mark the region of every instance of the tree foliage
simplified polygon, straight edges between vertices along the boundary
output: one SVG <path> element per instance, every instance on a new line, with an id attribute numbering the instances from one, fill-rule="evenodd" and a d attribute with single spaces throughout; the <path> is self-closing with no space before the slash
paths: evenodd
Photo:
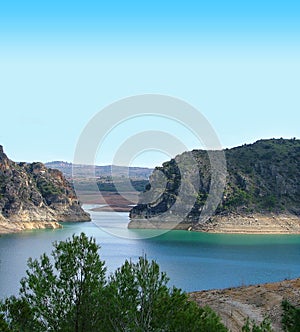
<path id="1" fill-rule="evenodd" d="M 282 319 L 282 324 L 285 332 L 299 332 L 300 330 L 300 307 L 293 306 L 293 305 L 286 300 L 285 299 L 282 303 L 283 314 Z"/>
<path id="2" fill-rule="evenodd" d="M 254 321 L 250 321 L 249 317 L 248 317 L 243 327 L 242 328 L 242 332 L 272 332 L 271 323 L 269 319 L 267 318 L 264 319 L 260 324 L 256 324 L 256 322 Z"/>
<path id="3" fill-rule="evenodd" d="M 105 283 L 105 269 L 104 264 L 100 259 L 98 252 L 99 247 L 93 239 L 88 239 L 83 233 L 79 236 L 73 236 L 71 239 L 64 242 L 54 243 L 54 249 L 51 254 L 54 261 L 54 265 L 46 253 L 42 255 L 39 260 L 28 259 L 28 265 L 29 269 L 26 272 L 27 276 L 21 280 L 20 298 L 11 297 L 5 301 L 6 315 L 8 321 L 13 330 L 19 329 L 23 331 L 93 331 L 97 330 L 101 312 L 104 306 L 101 302 Z"/>
<path id="4" fill-rule="evenodd" d="M 201 331 L 205 332 L 218 331 L 228 331 L 221 323 L 219 318 L 209 307 L 201 308 L 194 302 L 189 301 L 187 295 L 177 288 L 167 288 L 168 279 L 165 273 L 161 273 L 158 265 L 155 261 L 150 262 L 144 257 L 140 257 L 137 263 L 128 261 L 111 276 L 109 284 L 111 302 L 113 309 L 110 315 L 113 331 L 137 331 L 141 332 L 146 331 Z"/>
<path id="5" fill-rule="evenodd" d="M 201 331 L 208 332 L 217 331 L 224 332 L 228 330 L 222 325 L 219 318 L 209 307 L 201 308 L 195 303 L 189 300 L 186 294 L 179 289 L 168 287 L 168 278 L 165 273 L 160 272 L 159 266 L 155 261 L 149 262 L 146 257 L 140 257 L 137 262 L 127 261 L 110 276 L 106 278 L 106 268 L 98 253 L 99 247 L 92 238 L 88 238 L 83 233 L 65 241 L 54 243 L 54 248 L 50 257 L 44 254 L 38 259 L 29 259 L 26 275 L 21 281 L 19 297 L 11 297 L 0 303 L 0 331 L 22 331 L 26 332 L 45 331 L 90 331 L 130 331 L 134 332 L 155 331 Z"/>

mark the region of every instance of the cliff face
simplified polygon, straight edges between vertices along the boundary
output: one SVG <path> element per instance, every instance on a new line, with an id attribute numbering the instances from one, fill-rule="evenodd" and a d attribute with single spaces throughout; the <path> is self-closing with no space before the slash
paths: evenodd
<path id="1" fill-rule="evenodd" d="M 10 160 L 3 151 L 3 147 L 0 145 L 0 222 L 4 223 L 33 222 L 39 222 L 39 228 L 43 226 L 42 222 L 50 226 L 48 222 L 69 221 L 86 221 L 91 220 L 89 216 L 81 207 L 72 186 L 68 183 L 60 171 L 46 168 L 42 163 L 17 163 Z"/>
<path id="2" fill-rule="evenodd" d="M 248 230 L 255 227 L 255 222 L 267 231 L 269 225 L 273 224 L 283 216 L 291 217 L 294 221 L 300 219 L 300 140 L 292 139 L 272 139 L 256 141 L 256 143 L 239 147 L 224 150 L 227 166 L 226 182 L 222 196 L 213 216 L 207 220 L 201 220 L 201 213 L 210 194 L 211 174 L 211 166 L 207 151 L 197 150 L 180 155 L 155 170 L 164 173 L 166 181 L 163 194 L 157 199 L 143 205 L 145 198 L 151 191 L 151 187 L 157 187 L 155 176 L 150 179 L 151 185 L 146 192 L 141 195 L 141 202 L 130 211 L 131 222 L 129 226 L 141 228 L 152 220 L 157 220 L 158 227 L 167 228 L 168 221 L 172 219 L 172 215 L 166 217 L 166 213 L 178 198 L 182 200 L 179 194 L 181 184 L 184 178 L 196 191 L 196 197 L 188 215 L 184 217 L 176 227 L 185 229 L 189 228 L 202 230 L 221 231 L 220 223 L 225 225 L 230 221 L 233 227 L 243 231 L 243 222 Z M 185 174 L 181 175 L 177 166 L 177 162 L 180 158 L 184 159 L 191 154 L 197 166 L 192 165 Z M 201 181 L 196 184 L 191 180 L 197 172 Z M 296 232 L 300 231 L 300 225 L 296 224 Z M 279 229 L 273 232 L 278 232 L 286 225 L 281 225 Z M 218 152 L 211 151 L 211 155 Z M 190 198 L 192 194 L 193 190 L 190 190 Z"/>

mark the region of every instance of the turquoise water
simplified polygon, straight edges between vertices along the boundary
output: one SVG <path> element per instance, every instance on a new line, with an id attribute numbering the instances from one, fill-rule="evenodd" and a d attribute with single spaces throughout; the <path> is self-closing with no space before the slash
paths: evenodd
<path id="1" fill-rule="evenodd" d="M 17 293 L 21 277 L 25 275 L 27 257 L 39 257 L 42 252 L 50 253 L 52 248 L 52 241 L 63 240 L 75 233 L 85 232 L 88 236 L 94 236 L 101 246 L 100 255 L 105 260 L 109 272 L 113 271 L 129 258 L 136 260 L 140 255 L 147 254 L 149 259 L 154 259 L 159 263 L 161 270 L 166 271 L 170 279 L 170 285 L 175 285 L 186 291 L 227 287 L 275 281 L 300 276 L 300 236 L 294 235 L 237 235 L 197 233 L 182 231 L 175 231 L 163 232 L 157 237 L 157 232 L 149 230 L 128 230 L 126 226 L 128 222 L 127 213 L 92 212 L 93 223 L 65 223 L 63 229 L 53 230 L 37 230 L 0 236 L 0 298 L 6 296 Z"/>

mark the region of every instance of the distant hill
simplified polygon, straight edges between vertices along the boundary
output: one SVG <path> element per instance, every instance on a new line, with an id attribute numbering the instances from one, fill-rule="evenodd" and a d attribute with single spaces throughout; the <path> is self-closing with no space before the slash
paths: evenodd
<path id="1" fill-rule="evenodd" d="M 196 185 L 192 181 L 197 171 L 200 178 L 200 184 L 196 191 L 197 195 L 195 203 L 188 214 L 176 228 L 204 230 L 208 231 L 249 232 L 271 232 L 278 233 L 287 231 L 300 232 L 299 218 L 300 214 L 300 140 L 294 139 L 270 139 L 257 141 L 256 143 L 224 150 L 227 166 L 226 184 L 220 203 L 216 208 L 215 213 L 209 220 L 201 220 L 201 213 L 209 194 L 211 179 L 211 167 L 207 151 L 201 150 L 195 150 L 184 153 L 155 169 L 163 173 L 167 180 L 163 194 L 156 200 L 146 204 L 139 204 L 131 210 L 130 215 L 132 221 L 129 226 L 133 228 L 164 227 L 168 228 L 168 222 L 174 218 L 174 214 L 160 220 L 160 215 L 166 212 L 178 200 L 181 181 L 181 175 L 177 166 L 177 161 L 187 159 L 191 154 L 197 165 L 191 165 L 188 174 L 184 175 L 185 179 L 189 179 L 191 189 Z M 149 179 L 153 188 L 159 186 L 153 177 Z M 141 196 L 141 202 L 150 190 L 152 186 L 148 185 L 146 193 Z M 182 201 L 178 203 L 183 207 L 187 202 Z M 150 220 L 157 220 L 156 225 Z M 212 151 L 211 154 L 217 154 L 217 151 Z M 282 222 L 284 218 L 288 218 L 286 222 Z M 188 197 L 189 191 L 184 196 Z M 292 222 L 288 226 L 288 220 Z M 290 229 L 295 227 L 294 231 Z"/>
<path id="2" fill-rule="evenodd" d="M 144 191 L 146 186 L 149 182 L 149 178 L 153 170 L 152 168 L 137 167 L 113 166 L 109 165 L 105 166 L 97 166 L 93 167 L 86 165 L 75 165 L 71 163 L 60 161 L 53 161 L 45 164 L 48 168 L 60 170 L 65 176 L 68 179 L 73 183 L 76 189 L 77 193 L 88 192 L 102 192 L 113 193 L 135 191 L 139 192 Z M 129 175 L 130 181 L 130 185 L 129 187 L 127 180 Z M 97 187 L 95 187 L 95 179 L 96 177 Z M 112 166 L 113 168 L 113 179 L 112 176 Z"/>
<path id="3" fill-rule="evenodd" d="M 89 216 L 81 207 L 72 186 L 65 178 L 59 170 L 47 169 L 44 164 L 38 162 L 32 163 L 17 163 L 9 159 L 3 151 L 3 147 L 0 144 L 0 234 L 4 230 L 12 231 L 27 228 L 59 227 L 59 224 L 51 224 L 51 222 L 66 221 L 86 221 L 91 220 Z"/>
<path id="4" fill-rule="evenodd" d="M 86 176 L 86 165 L 74 165 L 71 163 L 60 161 L 53 161 L 45 163 L 46 167 L 59 170 L 68 178 L 72 178 L 73 167 L 76 168 L 76 177 L 80 177 L 85 178 Z M 153 170 L 152 168 L 136 167 L 129 167 L 129 174 L 130 178 L 135 178 L 143 180 L 148 180 Z M 111 174 L 112 165 L 108 165 L 106 166 L 95 166 L 95 176 L 100 178 L 101 177 L 109 177 L 113 174 Z M 124 166 L 114 166 L 114 175 L 120 177 L 128 175 L 128 168 Z"/>

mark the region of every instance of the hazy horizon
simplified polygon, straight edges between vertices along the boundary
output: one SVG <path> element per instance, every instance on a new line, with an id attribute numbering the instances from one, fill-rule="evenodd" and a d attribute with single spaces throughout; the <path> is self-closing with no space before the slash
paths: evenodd
<path id="1" fill-rule="evenodd" d="M 12 161 L 19 162 L 26 162 L 30 163 L 35 162 L 41 162 L 45 164 L 53 162 L 60 162 L 73 164 L 73 160 L 60 160 L 56 159 L 50 160 L 43 161 L 45 160 L 39 160 L 33 159 L 35 160 L 14 160 Z M 260 138 L 252 142 L 244 142 L 240 144 L 233 146 L 223 147 L 223 149 L 227 149 L 226 148 L 230 149 L 232 148 L 241 146 L 245 144 L 252 144 L 259 140 L 266 139 L 281 139 L 279 138 L 288 139 L 300 139 L 297 137 L 271 137 L 267 138 Z M 161 164 L 150 165 L 144 164 L 146 165 L 138 164 L 133 164 L 135 165 L 130 165 L 130 167 L 151 168 L 155 168 L 156 166 L 160 166 Z M 100 166 L 102 167 L 114 165 L 115 166 L 125 167 L 128 165 L 111 164 L 95 163 L 95 166 Z M 3 146 L 4 152 L 8 157 L 10 159 L 11 159 L 5 148 L 5 146 Z M 174 159 L 175 156 L 170 157 Z M 164 160 L 168 162 L 169 159 Z M 0 145 L 2 145 L 1 142 Z"/>
<path id="2" fill-rule="evenodd" d="M 300 105 L 299 93 L 300 73 L 300 4 L 293 1 L 240 3 L 235 1 L 196 3 L 192 1 L 181 3 L 153 1 L 149 3 L 113 1 L 106 3 L 89 1 L 40 3 L 17 0 L 0 4 L 0 89 L 1 128 L 0 141 L 10 158 L 17 161 L 46 161 L 61 160 L 72 161 L 78 140 L 87 123 L 101 110 L 112 103 L 126 97 L 143 94 L 158 94 L 176 97 L 189 103 L 205 117 L 214 130 L 223 148 L 228 148 L 266 138 L 286 138 L 299 137 Z M 152 116 L 132 119 L 116 124 L 104 141 L 96 157 L 96 164 L 110 164 L 119 146 L 128 138 L 138 133 L 153 130 L 166 132 L 180 140 L 187 149 L 203 148 L 188 127 L 169 119 Z M 171 157 L 162 151 L 149 151 L 132 158 L 133 165 L 147 165 L 152 167 Z"/>

